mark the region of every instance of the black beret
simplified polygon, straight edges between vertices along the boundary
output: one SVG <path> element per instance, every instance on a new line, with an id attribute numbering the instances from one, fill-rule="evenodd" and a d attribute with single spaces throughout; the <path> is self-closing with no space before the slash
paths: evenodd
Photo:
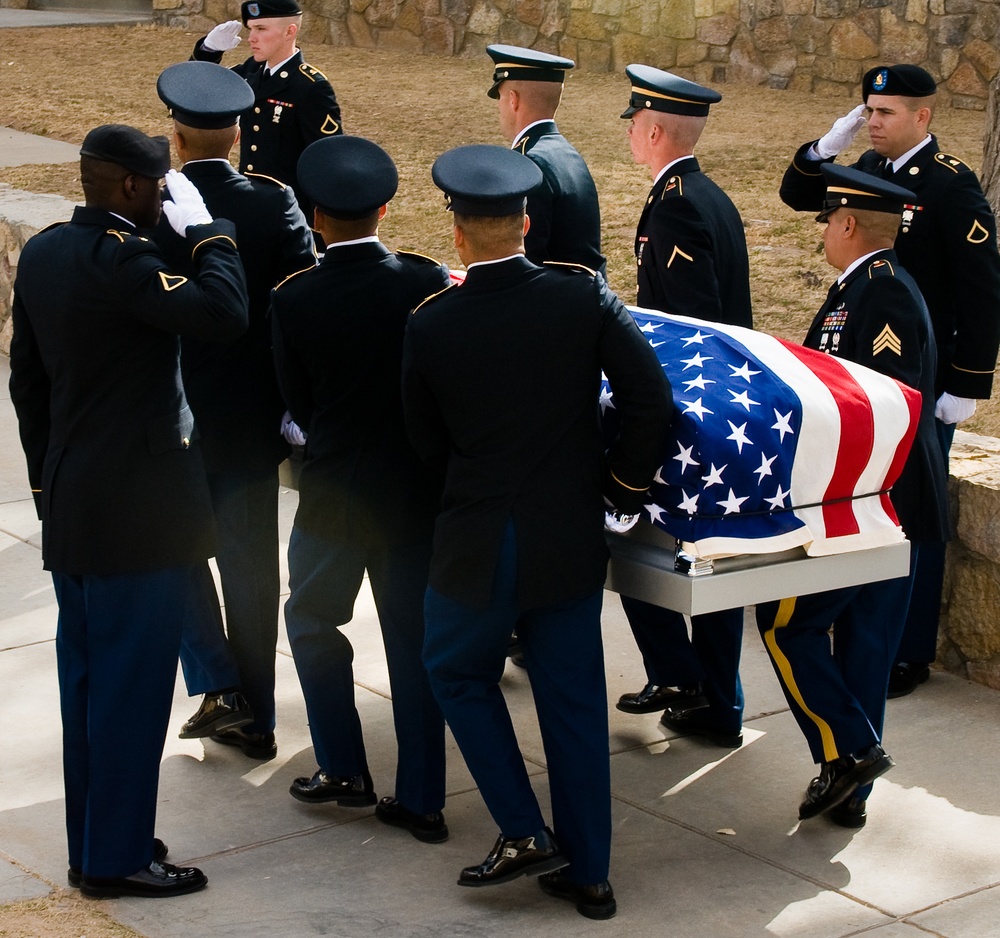
<path id="1" fill-rule="evenodd" d="M 499 98 L 499 87 L 504 80 L 563 82 L 566 71 L 575 67 L 575 62 L 570 59 L 522 47 L 492 43 L 485 48 L 494 63 L 493 84 L 487 92 L 488 96 L 495 99 Z"/>
<path id="2" fill-rule="evenodd" d="M 721 101 L 722 96 L 717 92 L 663 70 L 640 64 L 633 64 L 626 67 L 626 73 L 632 83 L 629 106 L 620 116 L 625 120 L 640 110 L 653 110 L 691 116 L 703 116 L 709 114 L 709 106 Z"/>
<path id="3" fill-rule="evenodd" d="M 253 105 L 254 93 L 244 79 L 229 69 L 215 63 L 203 61 L 187 61 L 170 66 L 161 73 L 157 80 L 157 93 L 168 107 L 173 118 L 181 123 L 193 128 L 214 129 L 234 126 L 242 112 Z"/>
<path id="4" fill-rule="evenodd" d="M 829 214 L 841 207 L 896 214 L 901 214 L 905 205 L 917 202 L 913 192 L 877 176 L 846 166 L 824 162 L 820 167 L 826 181 L 826 191 L 823 210 L 815 219 L 821 222 L 826 221 Z"/>
<path id="5" fill-rule="evenodd" d="M 164 136 L 150 137 L 132 126 L 112 124 L 98 127 L 90 131 L 85 138 L 80 151 L 81 155 L 116 164 L 138 175 L 157 179 L 164 176 L 170 168 L 170 152 L 168 139 Z"/>
<path id="6" fill-rule="evenodd" d="M 519 152 L 504 147 L 482 144 L 475 144 L 452 149 L 438 157 L 432 168 L 432 178 L 436 185 L 443 190 L 449 201 L 448 208 L 456 213 L 475 216 L 496 217 L 516 214 L 524 209 L 527 194 L 542 184 L 543 176 L 536 164 Z"/>
<path id="7" fill-rule="evenodd" d="M 398 174 L 391 157 L 378 145 L 362 137 L 346 135 L 339 135 L 318 140 L 312 143 L 302 152 L 297 165 L 298 185 L 307 197 L 326 214 L 339 219 L 358 219 L 369 215 L 391 200 L 397 191 Z"/>
<path id="8" fill-rule="evenodd" d="M 296 16 L 302 13 L 302 9 L 295 0 L 250 0 L 250 2 L 243 2 L 241 6 L 242 21 L 245 27 L 250 20 L 278 17 Z"/>
<path id="9" fill-rule="evenodd" d="M 935 93 L 937 89 L 934 79 L 928 72 L 919 66 L 903 64 L 891 66 L 879 66 L 867 71 L 862 80 L 862 95 L 865 102 L 871 94 L 899 95 L 909 97 L 926 97 Z"/>

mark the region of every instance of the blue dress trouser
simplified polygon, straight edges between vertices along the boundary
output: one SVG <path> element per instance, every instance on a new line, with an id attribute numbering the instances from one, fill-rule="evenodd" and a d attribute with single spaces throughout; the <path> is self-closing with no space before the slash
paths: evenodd
<path id="1" fill-rule="evenodd" d="M 515 623 L 532 690 L 548 768 L 554 834 L 572 864 L 563 872 L 580 885 L 601 882 L 608 877 L 611 839 L 610 771 L 608 714 L 600 618 L 603 590 L 577 601 L 519 611 L 517 599 L 517 549 L 513 522 L 508 522 L 503 537 L 491 601 L 487 609 L 474 609 L 428 588 L 425 607 L 427 630 L 424 653 L 432 687 L 468 767 L 491 814 L 505 838 L 532 836 L 545 824 L 530 782 L 499 682 L 504 670 L 508 642 Z"/>

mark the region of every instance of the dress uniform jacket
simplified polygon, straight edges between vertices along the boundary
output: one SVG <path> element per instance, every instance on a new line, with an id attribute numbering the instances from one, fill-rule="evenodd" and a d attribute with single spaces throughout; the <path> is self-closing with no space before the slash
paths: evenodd
<path id="1" fill-rule="evenodd" d="M 743 224 L 739 213 L 727 195 L 702 172 L 694 156 L 678 161 L 652 186 L 637 227 L 635 250 L 637 261 L 637 305 L 670 313 L 733 325 L 752 327 L 748 256 Z"/>
<path id="2" fill-rule="evenodd" d="M 290 188 L 268 177 L 243 177 L 222 159 L 190 162 L 182 170 L 196 185 L 212 215 L 229 219 L 236 225 L 237 241 L 247 283 L 249 326 L 245 335 L 226 345 L 182 338 L 182 367 L 185 389 L 199 429 L 206 466 L 210 472 L 274 468 L 290 451 L 280 434 L 280 420 L 285 408 L 275 379 L 268 306 L 271 290 L 287 276 L 315 265 L 312 234 Z M 163 218 L 155 236 L 173 266 L 188 274 L 191 263 L 189 249 Z"/>
<path id="3" fill-rule="evenodd" d="M 600 250 L 601 242 L 600 213 L 596 187 L 588 168 L 580 154 L 558 131 L 554 121 L 544 121 L 526 128 L 512 146 L 533 161 L 543 173 L 543 184 L 528 195 L 527 210 L 531 225 L 525 239 L 525 250 L 527 258 L 538 265 L 550 261 L 572 262 L 605 274 L 606 261 Z"/>
<path id="4" fill-rule="evenodd" d="M 604 492 L 618 508 L 635 510 L 662 454 L 667 421 L 672 408 L 669 386 L 653 353 L 625 308 L 600 276 L 574 266 L 537 266 L 519 255 L 501 262 L 472 266 L 463 285 L 446 290 L 417 309 L 409 322 L 404 350 L 404 407 L 410 436 L 419 453 L 445 479 L 441 510 L 436 523 L 430 586 L 448 598 L 480 609 L 488 606 L 505 526 L 512 519 L 517 537 L 519 609 L 523 610 L 585 598 L 601 588 L 608 558 L 603 532 Z M 602 369 L 614 389 L 616 406 L 623 417 L 621 434 L 603 463 L 598 401 Z"/>
<path id="5" fill-rule="evenodd" d="M 246 292 L 232 224 L 221 220 L 196 228 L 199 240 L 191 245 L 198 281 L 172 272 L 158 247 L 108 211 L 77 207 L 70 222 L 47 229 L 27 242 L 20 259 L 13 310 L 10 392 L 19 420 L 30 480 L 43 525 L 43 561 L 47 570 L 76 575 L 133 573 L 196 563 L 215 553 L 211 509 L 200 450 L 194 441 L 194 421 L 181 383 L 178 333 L 208 341 L 231 341 L 246 329 Z"/>
<path id="6" fill-rule="evenodd" d="M 861 364 L 921 391 L 922 405 L 916 437 L 902 472 L 890 495 L 906 537 L 912 541 L 945 541 L 949 535 L 945 471 L 934 422 L 936 353 L 927 307 L 913 278 L 902 267 L 893 250 L 881 251 L 855 268 L 839 285 L 835 284 L 809 329 L 803 345 Z"/>
<path id="7" fill-rule="evenodd" d="M 312 209 L 297 183 L 297 161 L 303 150 L 311 143 L 326 136 L 343 133 L 340 110 L 333 88 L 323 72 L 304 62 L 301 50 L 296 52 L 275 74 L 264 77 L 266 63 L 249 58 L 231 69 L 247 81 L 255 96 L 255 104 L 241 115 L 240 171 L 271 176 L 292 187 L 307 218 L 311 223 Z M 191 58 L 220 63 L 223 53 L 205 49 L 200 39 Z"/>
<path id="8" fill-rule="evenodd" d="M 938 365 L 935 395 L 945 392 L 965 398 L 989 398 L 1000 339 L 1000 256 L 997 249 L 995 219 L 974 172 L 961 161 L 940 151 L 935 137 L 888 179 L 916 193 L 917 205 L 906 207 L 894 248 L 902 266 L 912 274 L 927 304 L 937 345 Z M 798 211 L 818 211 L 822 208 L 826 184 L 819 168 L 821 162 L 805 158 L 813 142 L 799 149 L 781 181 L 780 196 L 785 203 Z M 870 149 L 853 165 L 860 170 L 881 176 L 884 159 Z"/>
<path id="9" fill-rule="evenodd" d="M 382 243 L 370 242 L 334 247 L 326 253 L 319 267 L 289 279 L 274 292 L 272 303 L 274 350 L 280 383 L 292 416 L 308 435 L 295 525 L 315 535 L 341 541 L 388 544 L 427 537 L 437 505 L 437 493 L 405 434 L 400 391 L 400 368 L 404 331 L 409 311 L 449 283 L 446 269 L 423 257 L 402 252 L 393 255 Z"/>

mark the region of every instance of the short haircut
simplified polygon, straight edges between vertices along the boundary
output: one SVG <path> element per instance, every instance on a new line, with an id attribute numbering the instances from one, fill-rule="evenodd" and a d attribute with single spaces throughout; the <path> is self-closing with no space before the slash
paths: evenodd
<path id="1" fill-rule="evenodd" d="M 855 217 L 857 226 L 867 238 L 872 239 L 888 240 L 890 243 L 894 242 L 898 232 L 901 216 L 894 213 L 850 208 L 846 208 L 844 212 Z"/>
<path id="2" fill-rule="evenodd" d="M 131 174 L 127 168 L 116 163 L 83 155 L 80 160 L 81 174 L 81 184 L 88 202 L 92 200 L 102 200 L 113 193 L 125 177 Z"/>
<path id="3" fill-rule="evenodd" d="M 189 159 L 195 160 L 219 158 L 227 159 L 236 139 L 239 124 L 234 124 L 228 127 L 218 128 L 194 128 L 175 120 L 175 129 L 184 139 Z"/>
<path id="4" fill-rule="evenodd" d="M 708 115 L 693 116 L 657 111 L 650 111 L 654 123 L 661 127 L 677 148 L 693 152 L 707 123 Z"/>
<path id="5" fill-rule="evenodd" d="M 466 215 L 455 213 L 454 224 L 462 229 L 471 246 L 479 253 L 492 254 L 499 256 L 515 252 L 523 243 L 524 220 L 525 215 L 523 210 L 515 214 L 495 217 Z"/>
<path id="6" fill-rule="evenodd" d="M 327 213 L 321 208 L 317 208 L 326 220 L 326 225 L 329 229 L 330 233 L 335 235 L 335 241 L 349 241 L 372 236 L 377 231 L 379 223 L 379 211 L 378 207 L 371 213 L 361 218 L 353 219 L 343 219 Z"/>

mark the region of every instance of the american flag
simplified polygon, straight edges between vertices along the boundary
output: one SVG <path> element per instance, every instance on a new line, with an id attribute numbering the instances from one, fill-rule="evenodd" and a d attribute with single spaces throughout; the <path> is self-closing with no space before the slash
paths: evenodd
<path id="1" fill-rule="evenodd" d="M 920 393 L 868 368 L 751 330 L 632 308 L 632 315 L 655 351 L 672 386 L 675 409 L 668 449 L 650 492 L 647 519 L 681 540 L 688 551 L 705 558 L 779 551 L 802 545 L 813 556 L 878 547 L 904 539 L 887 491 L 900 472 L 914 437 L 920 408 Z M 600 397 L 606 432 L 615 433 L 614 397 L 605 380 Z"/>

